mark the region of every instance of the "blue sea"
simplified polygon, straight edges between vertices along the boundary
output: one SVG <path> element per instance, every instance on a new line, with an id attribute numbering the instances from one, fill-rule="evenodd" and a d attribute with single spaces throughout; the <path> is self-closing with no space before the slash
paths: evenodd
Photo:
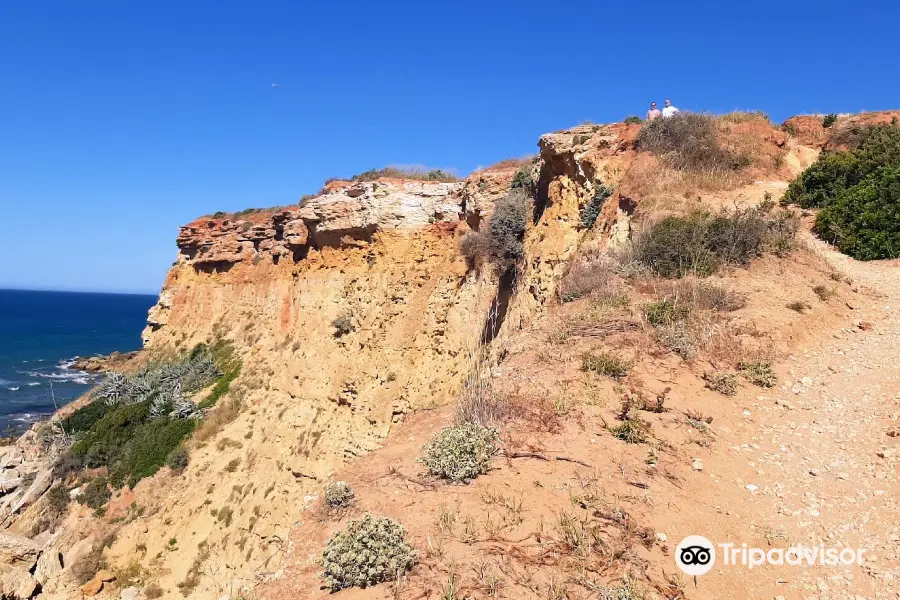
<path id="1" fill-rule="evenodd" d="M 52 391 L 60 407 L 77 398 L 89 389 L 99 377 L 70 367 L 75 357 L 135 350 L 141 347 L 140 334 L 146 323 L 147 311 L 158 299 L 154 295 L 138 295 L 6 290 L 0 289 L 0 434 L 18 433 L 28 428 L 30 424 L 54 411 Z"/>

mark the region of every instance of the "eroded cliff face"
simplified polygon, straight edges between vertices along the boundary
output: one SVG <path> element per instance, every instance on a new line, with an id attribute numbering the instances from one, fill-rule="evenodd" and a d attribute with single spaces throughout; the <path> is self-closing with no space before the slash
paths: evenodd
<path id="1" fill-rule="evenodd" d="M 200 219 L 183 228 L 178 238 L 179 258 L 167 276 L 158 305 L 152 309 L 144 338 L 147 353 L 186 351 L 197 343 L 224 337 L 233 343 L 244 364 L 231 394 L 241 399 L 241 413 L 214 438 L 192 450 L 190 464 L 178 483 L 157 478 L 135 492 L 160 497 L 163 509 L 141 528 L 125 526 L 111 553 L 129 561 L 129 549 L 146 546 L 148 558 L 162 552 L 158 568 L 172 584 L 186 580 L 197 557 L 203 556 L 204 573 L 217 569 L 228 578 L 198 578 L 197 598 L 230 592 L 220 587 L 251 584 L 255 573 L 275 571 L 289 527 L 307 495 L 315 494 L 342 463 L 376 448 L 396 422 L 407 412 L 451 402 L 469 367 L 468 353 L 477 341 L 497 286 L 489 273 L 470 273 L 457 250 L 458 229 L 464 224 L 461 184 L 381 180 L 338 187 L 298 208 L 225 219 Z M 161 490 L 172 486 L 194 492 L 164 496 Z M 167 546 L 170 537 L 178 538 L 177 547 Z"/>
<path id="2" fill-rule="evenodd" d="M 243 365 L 229 395 L 239 406 L 218 404 L 205 418 L 215 422 L 225 410 L 235 412 L 211 435 L 190 441 L 190 465 L 180 474 L 166 469 L 113 499 L 100 528 L 90 528 L 86 509 L 72 511 L 66 537 L 84 553 L 103 538 L 107 524 L 116 523 L 117 539 L 104 554 L 113 568 L 136 570 L 181 597 L 214 598 L 234 594 L 279 571 L 292 523 L 342 464 L 377 448 L 407 412 L 452 403 L 472 366 L 471 355 L 481 342 L 490 310 L 501 311 L 500 344 L 508 331 L 528 326 L 554 297 L 556 285 L 586 231 L 579 214 L 602 185 L 615 185 L 631 155 L 626 128 L 591 126 L 542 137 L 540 157 L 528 165 L 537 202 L 525 236 L 525 256 L 515 279 L 498 278 L 489 267 L 471 270 L 459 253 L 458 240 L 465 231 L 484 226 L 522 164 L 478 172 L 460 183 L 384 179 L 368 182 L 334 182 L 319 196 L 296 207 L 197 220 L 182 228 L 177 239 L 179 253 L 144 329 L 144 355 L 172 355 L 221 338 L 231 342 Z M 617 195 L 605 201 L 597 230 L 606 244 L 615 227 L 627 226 L 628 216 Z M 46 585 L 45 596 L 63 598 L 74 590 L 65 576 Z"/>

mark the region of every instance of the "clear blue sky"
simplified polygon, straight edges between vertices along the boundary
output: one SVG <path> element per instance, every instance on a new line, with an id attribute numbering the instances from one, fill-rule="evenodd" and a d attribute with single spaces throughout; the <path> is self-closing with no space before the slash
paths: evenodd
<path id="1" fill-rule="evenodd" d="M 501 159 L 533 153 L 538 135 L 585 121 L 608 122 L 645 111 L 648 102 L 670 96 L 679 107 L 696 110 L 762 109 L 779 121 L 795 113 L 873 110 L 900 106 L 896 28 L 900 9 L 885 1 L 642 2 L 560 1 L 347 2 L 339 1 L 6 0 L 0 4 L 0 222 L 0 287 L 156 292 L 176 253 L 176 227 L 204 213 L 292 203 L 327 179 L 389 164 L 421 164 L 466 172 Z"/>

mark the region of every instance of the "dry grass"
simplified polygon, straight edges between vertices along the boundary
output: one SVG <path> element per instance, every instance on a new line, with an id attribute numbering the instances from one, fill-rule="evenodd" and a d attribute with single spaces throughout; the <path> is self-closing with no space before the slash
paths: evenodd
<path id="1" fill-rule="evenodd" d="M 228 424 L 235 420 L 240 414 L 242 407 L 242 403 L 239 398 L 234 397 L 227 400 L 219 401 L 214 408 L 207 413 L 207 415 L 195 432 L 193 438 L 198 443 L 202 443 L 213 437 L 218 433 Z"/>
<path id="2" fill-rule="evenodd" d="M 632 366 L 632 362 L 624 359 L 615 353 L 603 351 L 595 351 L 593 352 L 587 352 L 582 355 L 582 370 L 586 372 L 590 372 L 594 373 L 615 379 L 621 379 L 627 375 Z"/>
<path id="3" fill-rule="evenodd" d="M 587 296 L 592 296 L 610 306 L 625 306 L 628 302 L 627 292 L 615 272 L 616 266 L 612 260 L 602 256 L 594 257 L 583 256 L 573 261 L 568 272 L 563 278 L 558 288 L 558 294 L 561 301 L 568 302 Z"/>

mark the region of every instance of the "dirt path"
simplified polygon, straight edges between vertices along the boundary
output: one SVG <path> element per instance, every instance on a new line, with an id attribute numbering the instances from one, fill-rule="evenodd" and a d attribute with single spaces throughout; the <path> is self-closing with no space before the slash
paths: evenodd
<path id="1" fill-rule="evenodd" d="M 807 242 L 856 284 L 876 290 L 875 307 L 880 314 L 870 329 L 850 323 L 832 336 L 807 347 L 802 355 L 792 356 L 788 370 L 782 373 L 780 386 L 734 406 L 735 415 L 718 426 L 716 448 L 685 488 L 685 500 L 699 508 L 676 517 L 668 534 L 672 552 L 681 539 L 690 534 L 703 535 L 716 544 L 728 542 L 766 549 L 787 548 L 791 545 L 866 548 L 862 566 L 766 566 L 753 568 L 724 565 L 721 550 L 712 571 L 698 578 L 697 586 L 685 579 L 688 598 L 793 599 L 900 599 L 900 486 L 898 482 L 900 451 L 900 262 L 861 264 L 833 252 L 812 239 Z"/>

